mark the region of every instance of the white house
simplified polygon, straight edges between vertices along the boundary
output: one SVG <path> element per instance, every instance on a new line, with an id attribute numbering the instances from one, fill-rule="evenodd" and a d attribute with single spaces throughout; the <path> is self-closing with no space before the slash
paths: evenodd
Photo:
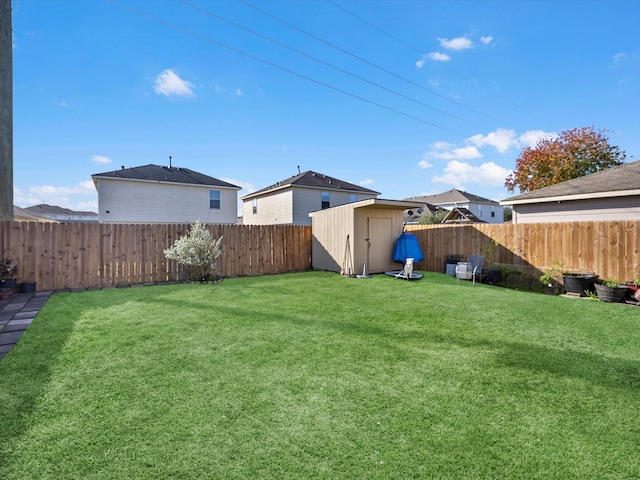
<path id="1" fill-rule="evenodd" d="M 242 197 L 243 205 L 243 224 L 278 224 L 311 225 L 311 219 L 308 213 L 376 197 L 381 193 L 322 174 L 311 171 L 307 171 Z"/>
<path id="2" fill-rule="evenodd" d="M 224 223 L 233 224 L 237 222 L 237 192 L 242 188 L 227 182 L 185 168 L 150 164 L 143 166 L 117 170 L 91 175 L 98 193 L 99 213 L 99 221 L 105 223 L 192 223 L 198 221 L 205 223 Z"/>
<path id="3" fill-rule="evenodd" d="M 490 223 L 503 223 L 504 219 L 503 206 L 498 202 L 475 195 L 457 189 L 453 189 L 446 192 L 434 195 L 412 197 L 404 200 L 415 201 L 440 207 L 451 211 L 458 207 L 467 210 L 480 221 Z"/>
<path id="4" fill-rule="evenodd" d="M 22 213 L 28 213 L 40 219 L 47 219 L 52 221 L 65 222 L 98 222 L 98 214 L 94 212 L 84 211 L 76 211 L 66 208 L 45 204 L 40 204 L 38 205 L 24 208 Z"/>
<path id="5" fill-rule="evenodd" d="M 605 169 L 601 171 L 529 192 L 503 200 L 500 204 L 513 206 L 512 223 L 537 223 L 579 221 L 619 221 L 640 219 L 640 161 Z"/>

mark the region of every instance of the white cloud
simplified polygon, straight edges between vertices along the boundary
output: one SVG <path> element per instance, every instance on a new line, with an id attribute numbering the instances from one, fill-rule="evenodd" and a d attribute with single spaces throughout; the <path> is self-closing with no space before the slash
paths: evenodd
<path id="1" fill-rule="evenodd" d="M 65 108 L 69 108 L 70 106 L 70 105 L 67 101 L 63 100 L 54 100 L 54 104 L 61 107 Z"/>
<path id="2" fill-rule="evenodd" d="M 553 138 L 557 136 L 557 133 L 553 132 L 547 132 L 540 130 L 532 130 L 526 132 L 522 134 L 518 138 L 520 146 L 529 147 L 535 147 L 538 141 L 544 138 Z"/>
<path id="3" fill-rule="evenodd" d="M 243 93 L 241 89 L 239 88 L 238 88 L 235 90 L 236 96 L 243 96 Z"/>
<path id="4" fill-rule="evenodd" d="M 429 163 L 428 161 L 423 159 L 419 163 L 418 161 L 418 166 L 425 169 L 433 167 L 433 164 Z"/>
<path id="5" fill-rule="evenodd" d="M 371 185 L 375 183 L 373 179 L 366 179 L 359 182 L 360 185 L 365 186 Z"/>
<path id="6" fill-rule="evenodd" d="M 513 146 L 518 145 L 515 139 L 516 133 L 514 130 L 498 128 L 494 132 L 490 132 L 488 135 L 484 136 L 480 134 L 473 136 L 467 139 L 467 142 L 481 148 L 487 145 L 493 146 L 498 152 L 503 153 L 507 151 Z"/>
<path id="7" fill-rule="evenodd" d="M 454 50 L 463 50 L 473 48 L 473 43 L 470 38 L 464 37 L 458 37 L 450 40 L 445 38 L 437 38 L 443 48 Z"/>
<path id="8" fill-rule="evenodd" d="M 216 93 L 220 94 L 221 93 L 225 93 L 226 91 L 226 89 L 224 87 L 217 85 L 214 88 Z"/>
<path id="9" fill-rule="evenodd" d="M 154 88 L 154 91 L 158 94 L 166 96 L 175 96 L 194 97 L 195 95 L 192 90 L 193 84 L 180 78 L 172 69 L 166 69 L 156 77 Z"/>
<path id="10" fill-rule="evenodd" d="M 493 40 L 493 37 L 491 36 L 482 36 L 480 39 L 481 43 L 485 45 L 486 45 L 490 44 Z"/>
<path id="11" fill-rule="evenodd" d="M 482 157 L 482 155 L 475 146 L 468 146 L 466 147 L 452 148 L 447 150 L 439 149 L 441 150 L 434 149 L 428 152 L 423 160 L 424 161 L 429 159 L 450 160 L 468 160 Z"/>
<path id="12" fill-rule="evenodd" d="M 105 156 L 98 155 L 94 155 L 91 157 L 91 161 L 97 164 L 108 164 L 113 163 L 111 159 Z"/>
<path id="13" fill-rule="evenodd" d="M 443 62 L 450 61 L 451 57 L 445 53 L 439 52 L 430 52 L 430 53 L 423 55 L 421 59 L 416 62 L 416 66 L 421 69 L 427 61 L 430 60 L 436 62 Z"/>
<path id="14" fill-rule="evenodd" d="M 14 204 L 26 207 L 44 203 L 74 210 L 86 210 L 97 211 L 97 193 L 94 185 L 91 180 L 78 182 L 75 186 L 69 187 L 65 186 L 59 187 L 48 185 L 33 186 L 29 187 L 26 192 L 18 188 L 14 188 Z M 95 205 L 95 208 L 85 208 L 86 205 Z M 76 197 L 83 197 L 79 199 Z"/>
<path id="15" fill-rule="evenodd" d="M 500 166 L 493 162 L 487 162 L 477 166 L 455 160 L 451 160 L 445 168 L 444 175 L 432 177 L 434 182 L 446 183 L 452 185 L 460 185 L 464 183 L 474 183 L 486 185 L 503 185 L 505 179 L 512 171 Z"/>

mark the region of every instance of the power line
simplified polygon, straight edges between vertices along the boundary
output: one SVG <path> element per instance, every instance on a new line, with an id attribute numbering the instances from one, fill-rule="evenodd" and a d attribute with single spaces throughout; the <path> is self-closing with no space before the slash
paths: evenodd
<path id="1" fill-rule="evenodd" d="M 274 15 L 251 4 L 245 0 L 236 0 L 239 2 L 283 24 L 323 43 L 379 70 L 422 90 L 475 113 L 488 118 L 494 118 L 473 108 L 456 101 L 446 96 L 427 88 L 420 84 L 395 73 L 381 66 L 328 41 Z M 417 51 L 422 55 L 423 53 L 399 39 L 364 20 L 345 10 L 348 13 L 352 15 L 396 40 L 406 45 L 413 50 Z M 326 0 L 340 9 L 344 9 L 329 0 Z"/>
<path id="2" fill-rule="evenodd" d="M 344 7 L 331 0 L 324 0 L 327 2 L 351 16 L 397 42 L 403 45 L 413 51 L 423 56 L 424 56 L 424 52 L 412 45 L 395 36 Z M 492 94 L 501 99 L 506 101 L 515 107 L 533 116 L 532 112 L 529 111 L 522 107 L 517 105 L 512 101 L 492 91 Z M 443 63 L 442 66 L 461 77 L 469 81 L 473 81 L 472 78 L 453 68 Z M 477 87 L 485 91 L 490 91 L 478 84 Z M 495 118 L 488 116 L 490 118 L 496 120 Z"/>
<path id="3" fill-rule="evenodd" d="M 410 101 L 453 118 L 471 125 L 482 128 L 487 128 L 482 125 L 472 122 L 411 97 L 391 89 L 358 75 L 318 58 L 297 49 L 258 32 L 247 27 L 243 26 L 215 13 L 193 4 L 185 0 L 178 0 L 182 3 L 194 9 L 217 19 L 268 41 L 274 44 L 287 49 L 321 64 L 383 90 Z"/>
<path id="4" fill-rule="evenodd" d="M 367 103 L 417 121 L 461 136 L 465 136 L 465 134 L 434 123 L 371 100 L 339 88 L 327 83 L 297 72 L 259 57 L 192 31 L 145 12 L 121 3 L 116 0 L 107 0 L 108 2 L 141 16 L 192 36 L 199 39 L 223 48 L 298 77 L 309 81 Z"/>

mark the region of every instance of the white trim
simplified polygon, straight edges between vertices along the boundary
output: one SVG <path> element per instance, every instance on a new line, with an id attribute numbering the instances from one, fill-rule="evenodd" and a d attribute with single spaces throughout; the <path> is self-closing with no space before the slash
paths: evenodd
<path id="1" fill-rule="evenodd" d="M 630 196 L 640 196 L 640 190 L 630 190 L 610 191 L 579 194 L 560 195 L 548 197 L 534 198 L 518 200 L 504 200 L 500 202 L 500 205 L 510 205 L 527 204 L 544 203 L 577 200 L 584 200 L 600 198 L 606 198 Z"/>

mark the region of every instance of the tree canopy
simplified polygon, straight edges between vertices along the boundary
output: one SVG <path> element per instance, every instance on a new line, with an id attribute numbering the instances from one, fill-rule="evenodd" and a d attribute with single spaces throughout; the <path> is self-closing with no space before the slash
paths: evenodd
<path id="1" fill-rule="evenodd" d="M 525 148 L 517 159 L 515 171 L 505 179 L 505 185 L 510 193 L 517 187 L 523 193 L 583 176 L 624 163 L 627 154 L 616 146 L 610 145 L 605 130 L 596 130 L 592 127 L 584 127 L 561 132 L 557 137 L 540 139 L 534 148 L 530 147 Z"/>

